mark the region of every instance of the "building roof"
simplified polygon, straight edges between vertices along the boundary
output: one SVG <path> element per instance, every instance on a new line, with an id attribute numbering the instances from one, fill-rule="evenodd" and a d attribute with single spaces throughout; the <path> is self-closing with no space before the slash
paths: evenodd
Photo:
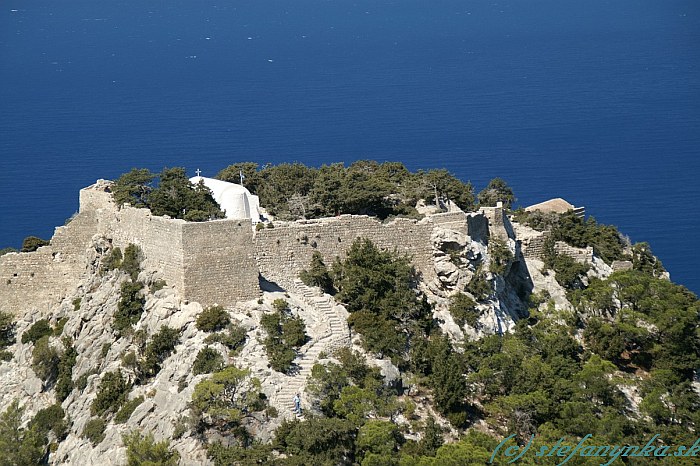
<path id="1" fill-rule="evenodd" d="M 571 204 L 565 200 L 561 198 L 554 198 L 525 208 L 525 210 L 529 212 L 534 211 L 564 213 L 570 210 L 575 210 L 576 208 Z"/>
<path id="2" fill-rule="evenodd" d="M 254 224 L 260 222 L 259 201 L 258 196 L 253 195 L 244 186 L 215 179 L 198 176 L 189 179 L 192 184 L 197 184 L 201 181 L 211 190 L 214 198 L 219 205 L 221 209 L 225 211 L 226 218 L 233 219 L 251 219 Z"/>

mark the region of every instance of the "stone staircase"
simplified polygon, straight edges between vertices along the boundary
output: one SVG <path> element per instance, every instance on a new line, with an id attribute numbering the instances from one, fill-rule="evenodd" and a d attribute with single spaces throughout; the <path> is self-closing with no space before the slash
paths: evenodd
<path id="1" fill-rule="evenodd" d="M 331 296 L 323 293 L 317 288 L 309 287 L 296 278 L 287 290 L 301 297 L 303 302 L 316 310 L 321 318 L 328 323 L 328 331 L 320 337 L 309 342 L 300 349 L 297 357 L 294 362 L 298 368 L 298 372 L 285 377 L 284 383 L 272 397 L 273 404 L 284 407 L 279 415 L 284 418 L 290 418 L 294 416 L 293 396 L 297 393 L 301 393 L 306 380 L 310 374 L 313 366 L 321 352 L 331 355 L 338 348 L 350 345 L 350 332 L 346 322 L 340 317 L 335 309 L 335 302 Z M 306 395 L 302 394 L 302 409 L 307 409 L 309 405 Z"/>

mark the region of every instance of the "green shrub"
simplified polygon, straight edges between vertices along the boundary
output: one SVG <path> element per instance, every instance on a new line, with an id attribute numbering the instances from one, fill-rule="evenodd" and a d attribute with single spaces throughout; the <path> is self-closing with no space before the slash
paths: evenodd
<path id="1" fill-rule="evenodd" d="M 32 369 L 39 378 L 48 384 L 54 380 L 57 376 L 60 359 L 57 350 L 49 344 L 49 336 L 48 335 L 39 339 L 35 344 L 32 353 Z"/>
<path id="2" fill-rule="evenodd" d="M 648 243 L 636 243 L 632 248 L 632 257 L 633 269 L 637 270 L 655 277 L 661 277 L 666 271 L 660 260 L 654 256 Z"/>
<path id="3" fill-rule="evenodd" d="M 289 315 L 288 312 L 278 310 L 282 308 L 287 309 L 287 303 L 283 300 L 276 300 L 273 304 L 278 311 L 271 314 L 266 314 L 261 317 L 261 325 L 267 334 L 264 343 L 269 362 L 271 366 L 274 370 L 286 373 L 291 369 L 292 363 L 296 356 L 295 348 L 302 346 L 307 340 L 304 323 L 301 318 Z"/>
<path id="4" fill-rule="evenodd" d="M 114 247 L 108 254 L 102 262 L 101 271 L 105 272 L 117 269 L 121 267 L 123 256 L 121 249 L 118 247 Z"/>
<path id="5" fill-rule="evenodd" d="M 25 344 L 30 342 L 35 343 L 41 338 L 45 336 L 51 335 L 53 331 L 47 319 L 41 319 L 36 322 L 26 331 L 22 335 L 21 342 Z"/>
<path id="6" fill-rule="evenodd" d="M 8 313 L 0 311 L 0 350 L 4 349 L 11 345 L 15 343 L 16 338 L 15 337 L 16 322 L 14 320 L 14 316 Z"/>
<path id="7" fill-rule="evenodd" d="M 506 242 L 499 238 L 494 237 L 489 240 L 488 248 L 490 257 L 489 270 L 491 273 L 500 275 L 504 273 L 508 265 L 514 258 L 512 253 Z"/>
<path id="8" fill-rule="evenodd" d="M 122 424 L 128 421 L 134 411 L 144 400 L 144 396 L 140 396 L 131 400 L 127 401 L 117 413 L 114 418 L 114 422 L 118 424 Z"/>
<path id="9" fill-rule="evenodd" d="M 571 211 L 561 215 L 552 230 L 551 237 L 552 242 L 562 241 L 574 247 L 583 248 L 590 246 L 594 247 L 594 252 L 607 263 L 610 264 L 615 260 L 619 260 L 624 258 L 624 251 L 625 243 L 616 227 L 608 225 L 599 225 L 592 216 L 585 219 L 580 218 Z"/>
<path id="10" fill-rule="evenodd" d="M 106 343 L 102 345 L 101 350 L 101 358 L 104 359 L 108 354 L 111 347 L 111 343 Z"/>
<path id="11" fill-rule="evenodd" d="M 22 416 L 24 409 L 19 406 L 19 402 L 16 398 L 7 407 L 7 409 L 0 414 L 0 464 L 11 466 L 20 465 L 25 466 L 43 464 L 41 460 L 45 457 L 47 440 L 45 435 L 34 425 L 22 427 Z"/>
<path id="12" fill-rule="evenodd" d="M 196 321 L 196 325 L 199 330 L 207 332 L 215 332 L 224 329 L 230 322 L 230 317 L 227 311 L 221 306 L 212 306 L 202 311 Z"/>
<path id="13" fill-rule="evenodd" d="M 168 440 L 156 443 L 151 433 L 144 436 L 138 431 L 134 431 L 128 434 L 124 434 L 122 438 L 127 451 L 127 466 L 177 466 L 180 460 L 180 454 L 175 450 L 171 450 Z"/>
<path id="14" fill-rule="evenodd" d="M 35 251 L 40 247 L 49 245 L 50 243 L 49 241 L 39 238 L 35 236 L 27 236 L 23 241 L 21 249 L 21 252 L 31 252 Z"/>
<path id="15" fill-rule="evenodd" d="M 55 327 L 53 331 L 53 335 L 56 336 L 60 336 L 62 333 L 65 326 L 69 319 L 68 317 L 63 317 L 57 322 Z"/>
<path id="16" fill-rule="evenodd" d="M 561 286 L 568 290 L 579 289 L 583 287 L 582 279 L 586 274 L 590 267 L 588 264 L 580 263 L 574 259 L 566 255 L 558 254 L 554 251 L 553 243 L 550 239 L 545 246 L 544 262 L 545 268 L 549 268 L 555 272 L 555 279 Z"/>
<path id="17" fill-rule="evenodd" d="M 465 290 L 473 295 L 477 301 L 485 301 L 492 294 L 493 290 L 492 286 L 486 278 L 486 274 L 481 266 L 479 267 L 474 274 L 470 282 L 466 285 Z"/>
<path id="18" fill-rule="evenodd" d="M 0 256 L 2 256 L 9 253 L 14 253 L 19 252 L 16 248 L 10 247 L 0 248 Z"/>
<path id="19" fill-rule="evenodd" d="M 56 397 L 58 401 L 62 401 L 66 399 L 72 390 L 74 385 L 72 379 L 72 373 L 77 357 L 77 352 L 73 346 L 73 342 L 70 338 L 66 337 L 62 340 L 66 349 L 60 360 L 58 367 L 58 371 L 57 382 L 55 387 Z"/>
<path id="20" fill-rule="evenodd" d="M 453 296 L 450 302 L 449 310 L 456 323 L 462 328 L 466 323 L 472 327 L 477 327 L 480 314 L 475 301 L 465 294 L 460 293 L 460 294 Z"/>
<path id="21" fill-rule="evenodd" d="M 8 361 L 12 360 L 13 356 L 13 353 L 9 352 L 11 351 L 4 350 L 0 350 L 0 361 Z"/>
<path id="22" fill-rule="evenodd" d="M 516 201 L 515 197 L 511 187 L 501 178 L 493 178 L 488 184 L 477 196 L 481 206 L 489 206 L 493 207 L 497 205 L 497 202 L 502 202 L 505 209 L 510 209 L 511 205 Z"/>
<path id="23" fill-rule="evenodd" d="M 303 283 L 309 286 L 316 286 L 321 288 L 325 292 L 331 292 L 333 289 L 333 282 L 331 278 L 327 267 L 320 252 L 314 250 L 309 267 L 309 269 L 302 270 L 299 276 Z"/>
<path id="24" fill-rule="evenodd" d="M 75 312 L 79 311 L 81 307 L 82 299 L 81 297 L 76 297 L 72 302 L 74 308 L 74 312 Z"/>
<path id="25" fill-rule="evenodd" d="M 192 369 L 192 373 L 195 375 L 215 372 L 221 370 L 224 362 L 221 354 L 213 348 L 207 346 L 199 351 L 193 364 Z"/>
<path id="26" fill-rule="evenodd" d="M 138 366 L 138 360 L 135 351 L 129 351 L 123 355 L 121 359 L 122 361 L 123 366 L 129 369 L 136 369 Z"/>
<path id="27" fill-rule="evenodd" d="M 74 386 L 80 391 L 82 392 L 87 386 L 88 378 L 92 375 L 98 374 L 100 372 L 94 369 L 93 369 L 84 373 L 76 379 Z"/>
<path id="28" fill-rule="evenodd" d="M 156 280 L 151 284 L 150 289 L 151 293 L 155 293 L 160 290 L 164 288 L 167 284 L 165 280 L 162 280 L 158 279 L 160 280 Z"/>
<path id="29" fill-rule="evenodd" d="M 59 404 L 55 404 L 46 408 L 39 410 L 31 422 L 31 426 L 35 427 L 44 435 L 51 431 L 55 434 L 56 439 L 61 440 L 67 436 L 68 432 L 68 424 L 65 419 L 65 412 Z"/>
<path id="30" fill-rule="evenodd" d="M 127 281 L 122 283 L 121 288 L 121 298 L 118 304 L 118 308 L 114 315 L 113 322 L 113 326 L 119 337 L 131 332 L 132 326 L 138 322 L 143 312 L 143 308 L 145 304 L 145 299 L 142 294 L 143 285 L 139 282 L 131 282 Z"/>
<path id="31" fill-rule="evenodd" d="M 104 440 L 105 436 L 105 432 L 106 424 L 102 418 L 96 417 L 87 422 L 80 436 L 87 439 L 95 446 L 99 444 Z"/>
<path id="32" fill-rule="evenodd" d="M 113 199 L 120 208 L 123 204 L 127 203 L 135 207 L 147 207 L 148 196 L 152 189 L 150 185 L 156 176 L 147 169 L 139 169 L 133 168 L 130 172 L 122 174 L 113 184 L 111 188 Z"/>
<path id="33" fill-rule="evenodd" d="M 264 223 L 260 222 L 256 224 L 256 231 L 259 231 L 265 228 L 265 227 Z"/>
<path id="34" fill-rule="evenodd" d="M 142 376 L 149 377 L 155 376 L 159 371 L 163 362 L 173 351 L 179 340 L 180 333 L 179 330 L 164 326 L 152 337 L 147 345 L 144 354 L 144 358 L 140 365 L 140 372 Z"/>
<path id="35" fill-rule="evenodd" d="M 239 324 L 235 323 L 231 323 L 226 331 L 212 334 L 206 337 L 204 341 L 207 344 L 217 342 L 221 343 L 229 349 L 233 353 L 238 351 L 244 345 L 247 338 L 247 330 Z"/>
<path id="36" fill-rule="evenodd" d="M 271 304 L 273 304 L 273 308 L 278 312 L 284 312 L 289 310 L 289 305 L 287 301 L 283 299 L 275 299 L 275 301 Z"/>
<path id="37" fill-rule="evenodd" d="M 106 413 L 118 411 L 125 401 L 128 393 L 131 387 L 122 375 L 120 370 L 112 372 L 107 372 L 103 377 L 98 388 L 96 397 L 91 406 L 91 413 L 94 415 L 102 415 Z"/>
<path id="38" fill-rule="evenodd" d="M 123 259 L 121 263 L 120 268 L 131 277 L 131 280 L 135 282 L 141 269 L 140 268 L 140 264 L 143 259 L 143 254 L 139 246 L 131 243 L 125 248 Z"/>

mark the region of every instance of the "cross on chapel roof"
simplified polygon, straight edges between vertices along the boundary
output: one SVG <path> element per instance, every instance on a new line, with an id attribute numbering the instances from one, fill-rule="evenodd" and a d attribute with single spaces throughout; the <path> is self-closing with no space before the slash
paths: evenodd
<path id="1" fill-rule="evenodd" d="M 201 172 L 202 171 L 198 168 L 195 172 L 197 176 L 200 176 Z"/>

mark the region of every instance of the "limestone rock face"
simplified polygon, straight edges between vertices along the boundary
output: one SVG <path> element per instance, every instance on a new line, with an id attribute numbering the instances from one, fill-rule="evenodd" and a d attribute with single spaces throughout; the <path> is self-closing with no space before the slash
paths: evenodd
<path id="1" fill-rule="evenodd" d="M 131 336 L 119 337 L 112 326 L 126 274 L 119 271 L 101 273 L 100 264 L 113 245 L 104 237 L 96 234 L 85 254 L 85 270 L 79 283 L 59 304 L 48 309 L 32 309 L 17 317 L 17 343 L 9 347 L 13 359 L 0 363 L 0 405 L 7 406 L 16 398 L 25 409 L 23 421 L 28 422 L 39 410 L 56 403 L 54 387 L 45 385 L 31 369 L 33 344 L 21 344 L 21 334 L 40 318 L 48 318 L 54 327 L 60 319 L 66 319 L 61 335 L 52 336 L 49 344 L 62 350 L 61 338 L 69 337 L 77 353 L 72 379 L 85 385 L 75 388 L 61 404 L 70 420 L 69 434 L 49 456 L 49 464 L 83 465 L 87 464 L 124 465 L 127 456 L 121 436 L 135 429 L 153 434 L 156 441 L 168 439 L 187 465 L 210 465 L 203 443 L 183 425 L 191 413 L 190 402 L 196 385 L 209 375 L 192 375 L 192 366 L 208 335 L 197 329 L 196 320 L 203 308 L 200 303 L 183 299 L 176 286 L 167 286 L 153 293 L 150 286 L 163 278 L 162 272 L 151 268 L 140 272 L 138 280 L 146 285 L 144 311 Z M 454 213 L 449 214 L 456 220 L 433 226 L 429 218 L 420 223 L 420 232 L 432 231 L 431 236 L 421 236 L 420 252 L 426 257 L 419 289 L 434 307 L 434 316 L 444 332 L 455 341 L 471 340 L 511 331 L 518 319 L 528 316 L 528 299 L 531 293 L 545 294 L 561 309 L 570 308 L 566 293 L 536 254 L 545 235 L 502 219 L 493 208 L 488 216 L 472 213 L 461 219 Z M 379 368 L 387 383 L 407 383 L 398 368 L 386 359 L 378 359 L 361 351 L 359 335 L 350 333 L 347 310 L 331 296 L 295 280 L 295 269 L 274 269 L 278 257 L 266 256 L 263 278 L 284 287 L 272 287 L 258 298 L 225 307 L 232 319 L 247 331 L 247 341 L 234 356 L 220 343 L 208 344 L 224 357 L 225 363 L 248 369 L 260 382 L 261 391 L 278 415 L 262 415 L 247 426 L 258 440 L 267 441 L 283 420 L 293 417 L 291 400 L 295 393 L 301 393 L 304 411 L 312 408 L 306 391 L 307 379 L 314 364 L 334 361 L 334 351 L 342 347 L 352 347 L 364 354 L 371 365 Z M 128 395 L 129 399 L 144 398 L 124 424 L 118 424 L 108 416 L 104 440 L 95 446 L 80 434 L 92 418 L 91 407 L 106 372 L 120 370 L 129 383 L 136 380 L 136 372 L 124 363 L 124 356 L 144 345 L 138 336 L 151 336 L 165 326 L 178 330 L 179 342 L 154 378 L 133 386 Z M 273 301 L 286 299 L 292 314 L 304 320 L 308 342 L 298 350 L 293 373 L 286 375 L 270 369 L 264 345 L 265 334 L 260 325 L 261 316 L 273 311 Z M 450 299 L 461 292 L 474 298 L 479 316 L 475 325 L 459 325 L 450 313 Z M 334 235 L 316 239 L 345 247 L 351 242 L 340 226 L 357 220 L 349 217 L 332 221 Z M 510 251 L 510 259 L 500 268 L 491 268 L 493 246 L 490 237 L 499 239 Z M 614 270 L 597 257 L 586 252 L 591 268 L 587 279 L 608 277 Z M 489 291 L 479 297 L 470 295 L 468 286 L 477 276 L 486 280 Z M 296 247 L 308 253 L 313 247 L 299 243 Z M 379 225 L 363 220 L 374 228 L 399 228 Z M 266 235 L 282 235 L 274 229 Z"/>

